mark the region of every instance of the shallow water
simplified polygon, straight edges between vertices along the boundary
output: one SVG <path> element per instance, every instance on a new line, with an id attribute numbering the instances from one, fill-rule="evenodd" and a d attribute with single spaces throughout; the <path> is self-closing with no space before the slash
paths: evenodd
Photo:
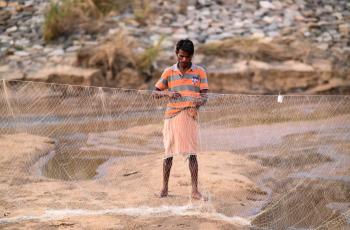
<path id="1" fill-rule="evenodd" d="M 108 159 L 102 158 L 88 158 L 81 154 L 77 153 L 74 154 L 70 153 L 55 153 L 53 157 L 43 166 L 42 171 L 42 175 L 54 179 L 65 180 L 69 181 L 78 180 L 85 180 L 94 178 L 97 174 L 97 168 Z"/>

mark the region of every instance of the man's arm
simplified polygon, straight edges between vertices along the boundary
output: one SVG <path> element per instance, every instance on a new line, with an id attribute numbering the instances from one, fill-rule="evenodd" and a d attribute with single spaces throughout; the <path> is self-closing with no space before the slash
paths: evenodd
<path id="1" fill-rule="evenodd" d="M 209 89 L 202 89 L 204 90 L 200 90 L 200 96 L 199 100 L 196 104 L 196 107 L 199 108 L 201 106 L 205 105 L 208 99 L 208 94 L 207 96 L 208 90 Z"/>
<path id="2" fill-rule="evenodd" d="M 166 97 L 174 99 L 181 97 L 181 95 L 180 93 L 167 90 L 168 88 L 169 90 L 168 83 L 168 77 L 171 76 L 172 73 L 170 68 L 166 68 L 168 69 L 164 70 L 160 78 L 157 82 L 155 86 L 155 88 L 152 93 L 152 96 L 156 97 L 154 98 L 159 98 Z"/>

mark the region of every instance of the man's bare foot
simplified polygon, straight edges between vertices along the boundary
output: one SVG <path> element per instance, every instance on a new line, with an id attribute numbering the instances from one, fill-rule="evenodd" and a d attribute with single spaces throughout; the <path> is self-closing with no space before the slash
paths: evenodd
<path id="1" fill-rule="evenodd" d="M 192 198 L 198 200 L 202 199 L 203 198 L 202 194 L 198 191 L 194 191 L 193 193 L 192 191 Z"/>
<path id="2" fill-rule="evenodd" d="M 167 189 L 163 189 L 160 193 L 159 197 L 161 198 L 164 197 L 168 196 L 168 190 Z"/>
<path id="3" fill-rule="evenodd" d="M 198 191 L 194 192 L 192 192 L 192 199 L 199 200 L 208 201 L 208 197 L 206 196 L 204 196 Z"/>

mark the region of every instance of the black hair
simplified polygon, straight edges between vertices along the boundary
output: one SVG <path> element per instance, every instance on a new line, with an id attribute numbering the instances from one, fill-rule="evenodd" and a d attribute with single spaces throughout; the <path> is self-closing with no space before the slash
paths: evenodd
<path id="1" fill-rule="evenodd" d="M 192 41 L 188 39 L 182 39 L 184 40 L 179 40 L 176 45 L 176 53 L 178 53 L 180 49 L 187 52 L 192 56 L 194 53 L 194 46 Z"/>

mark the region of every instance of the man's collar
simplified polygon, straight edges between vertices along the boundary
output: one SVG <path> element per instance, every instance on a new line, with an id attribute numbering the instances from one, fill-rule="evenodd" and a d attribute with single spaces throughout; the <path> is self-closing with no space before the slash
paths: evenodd
<path id="1" fill-rule="evenodd" d="M 172 70 L 176 71 L 180 71 L 179 67 L 178 66 L 179 63 L 178 62 L 172 66 Z M 191 61 L 191 65 L 190 69 L 193 71 L 195 67 L 195 66 Z"/>

